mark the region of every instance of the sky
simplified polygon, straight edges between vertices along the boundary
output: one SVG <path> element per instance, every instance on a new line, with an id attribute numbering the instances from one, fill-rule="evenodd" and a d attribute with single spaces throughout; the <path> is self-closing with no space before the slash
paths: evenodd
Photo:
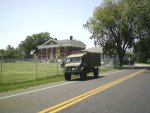
<path id="1" fill-rule="evenodd" d="M 28 36 L 39 33 L 44 32 L 49 32 L 51 37 L 56 38 L 59 40 L 68 39 L 72 35 L 74 39 L 79 40 L 86 44 L 86 48 L 94 47 L 94 45 L 93 40 L 89 39 L 91 35 L 89 31 L 83 27 L 83 26 L 92 15 L 94 10 L 97 6 L 101 5 L 102 0 L 0 0 L 0 49 L 6 49 L 7 45 L 12 45 L 10 46 L 16 47 Z"/>

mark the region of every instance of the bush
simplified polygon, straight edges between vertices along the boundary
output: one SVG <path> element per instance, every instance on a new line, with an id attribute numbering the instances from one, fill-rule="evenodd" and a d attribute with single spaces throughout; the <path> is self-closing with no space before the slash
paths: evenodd
<path id="1" fill-rule="evenodd" d="M 149 60 L 148 58 L 147 63 L 150 64 L 150 59 Z"/>

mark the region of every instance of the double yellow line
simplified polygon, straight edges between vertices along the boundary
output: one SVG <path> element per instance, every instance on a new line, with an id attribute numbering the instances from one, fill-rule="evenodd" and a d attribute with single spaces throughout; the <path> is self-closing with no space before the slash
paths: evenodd
<path id="1" fill-rule="evenodd" d="M 46 109 L 38 113 L 56 113 L 66 108 L 79 102 L 91 96 L 101 92 L 111 87 L 124 81 L 134 76 L 144 72 L 146 70 L 141 70 L 139 71 L 138 71 L 134 73 L 130 74 L 127 76 L 122 78 L 109 83 L 100 87 L 85 93 L 73 98 L 63 102 L 52 107 Z"/>

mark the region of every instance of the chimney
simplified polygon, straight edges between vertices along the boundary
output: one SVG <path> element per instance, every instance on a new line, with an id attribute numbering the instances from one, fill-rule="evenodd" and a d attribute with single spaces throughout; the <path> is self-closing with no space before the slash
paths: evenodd
<path id="1" fill-rule="evenodd" d="M 73 36 L 70 36 L 70 40 L 73 40 Z"/>

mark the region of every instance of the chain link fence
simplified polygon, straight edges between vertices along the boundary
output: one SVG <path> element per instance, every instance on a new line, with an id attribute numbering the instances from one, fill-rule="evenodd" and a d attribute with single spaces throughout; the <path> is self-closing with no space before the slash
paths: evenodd
<path id="1" fill-rule="evenodd" d="M 61 61 L 57 60 L 59 61 L 54 60 L 53 62 L 48 60 L 43 60 L 36 58 L 38 57 L 32 58 L 3 58 L 2 54 L 0 57 L 0 84 L 6 84 L 20 82 L 35 80 L 42 79 L 40 78 L 45 78 L 53 76 L 58 76 L 63 74 L 63 68 L 61 68 Z M 118 59 L 116 58 L 112 58 L 104 56 L 102 56 L 101 59 L 101 65 L 100 69 L 104 69 L 113 68 L 118 65 Z"/>
<path id="2" fill-rule="evenodd" d="M 8 84 L 10 83 L 21 82 L 35 80 L 43 78 L 45 78 L 53 76 L 58 76 L 63 74 L 63 69 L 61 68 L 61 64 L 58 62 L 51 63 L 42 61 L 37 58 L 13 58 L 9 59 L 3 58 L 1 55 L 0 62 L 0 84 Z"/>

